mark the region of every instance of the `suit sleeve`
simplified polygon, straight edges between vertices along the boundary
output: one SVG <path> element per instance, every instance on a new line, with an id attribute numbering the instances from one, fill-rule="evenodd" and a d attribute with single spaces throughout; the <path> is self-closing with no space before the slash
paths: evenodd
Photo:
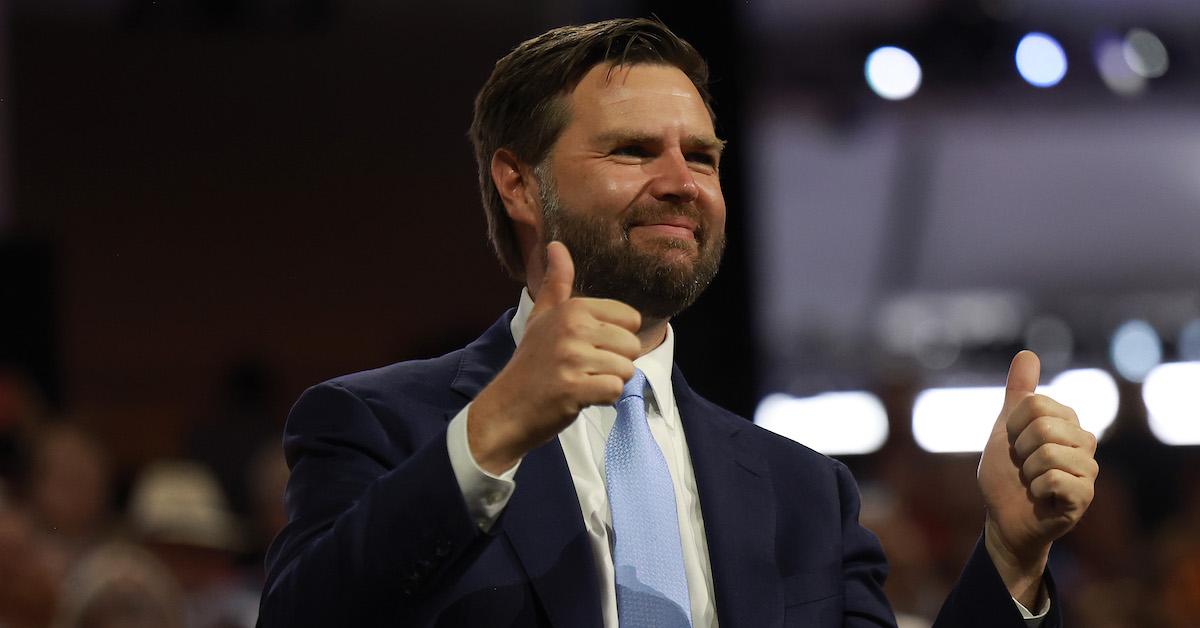
<path id="1" fill-rule="evenodd" d="M 1030 625 L 1021 615 L 988 554 L 981 536 L 956 583 L 943 605 L 934 624 L 934 628 L 955 628 L 961 626 L 969 626 L 981 628 L 1025 628 Z M 1044 580 L 1051 603 L 1049 614 L 1040 622 L 1040 628 L 1058 628 L 1062 626 L 1061 607 L 1052 578 L 1047 570 Z"/>
<path id="2" fill-rule="evenodd" d="M 462 555 L 486 536 L 472 523 L 449 461 L 444 423 L 435 438 L 410 437 L 405 444 L 386 431 L 370 407 L 351 391 L 333 382 L 309 388 L 292 409 L 283 441 L 291 473 L 284 499 L 290 521 L 272 545 L 267 558 L 268 573 L 259 614 L 259 628 L 349 625 L 370 625 L 379 618 L 393 625 L 418 624 L 430 611 L 440 583 Z M 424 425 L 436 427 L 443 417 L 431 417 Z"/>
<path id="3" fill-rule="evenodd" d="M 845 610 L 844 625 L 848 628 L 872 628 L 897 626 L 895 618 L 883 588 L 888 572 L 887 560 L 877 537 L 859 523 L 860 499 L 857 486 L 849 470 L 840 462 L 834 463 L 841 506 L 843 557 L 842 563 L 845 595 Z"/>

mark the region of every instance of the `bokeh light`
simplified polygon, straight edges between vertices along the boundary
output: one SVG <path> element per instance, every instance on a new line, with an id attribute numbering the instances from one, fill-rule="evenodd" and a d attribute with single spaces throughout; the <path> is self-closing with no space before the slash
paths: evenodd
<path id="1" fill-rule="evenodd" d="M 826 455 L 866 454 L 878 450 L 888 437 L 888 423 L 886 411 L 881 401 L 871 393 L 858 391 L 824 393 L 813 397 L 799 398 L 784 394 L 773 394 L 764 398 L 756 409 L 754 422 L 764 428 L 807 446 Z"/>
<path id="2" fill-rule="evenodd" d="M 1160 337 L 1150 324 L 1142 320 L 1130 320 L 1119 326 L 1112 336 L 1110 347 L 1110 358 L 1113 365 L 1120 375 L 1131 382 L 1142 382 L 1148 373 L 1162 361 L 1162 346 Z"/>
<path id="3" fill-rule="evenodd" d="M 1058 84 L 1066 74 L 1068 66 L 1066 55 L 1059 43 L 1053 38 L 1043 33 L 1033 32 L 1022 38 L 1016 49 L 1015 60 L 1020 75 L 1030 84 L 1042 88 L 1051 87 Z"/>
<path id="4" fill-rule="evenodd" d="M 865 65 L 865 75 L 869 86 L 878 95 L 889 100 L 902 100 L 910 97 L 920 88 L 922 73 L 920 65 L 910 53 L 900 48 L 888 46 L 877 49 L 868 56 Z"/>
<path id="5" fill-rule="evenodd" d="M 1136 28 L 1129 31 L 1123 43 L 1122 50 L 1126 62 L 1133 72 L 1144 78 L 1158 78 L 1165 74 L 1169 67 L 1169 56 L 1166 48 L 1160 39 L 1148 30 Z"/>
<path id="6" fill-rule="evenodd" d="M 1146 377 L 1142 390 L 1143 397 L 1148 413 L 1149 428 L 1160 441 L 1170 445 L 1200 445 L 1200 385 L 1200 362 L 1174 362 L 1160 365 L 1152 370 Z"/>
<path id="7" fill-rule="evenodd" d="M 1146 88 L 1147 80 L 1144 76 L 1134 71 L 1128 61 L 1125 42 L 1115 37 L 1106 37 L 1097 45 L 1095 53 L 1095 60 L 1099 74 L 1107 87 L 1117 94 L 1125 96 L 1132 96 L 1142 93 Z"/>

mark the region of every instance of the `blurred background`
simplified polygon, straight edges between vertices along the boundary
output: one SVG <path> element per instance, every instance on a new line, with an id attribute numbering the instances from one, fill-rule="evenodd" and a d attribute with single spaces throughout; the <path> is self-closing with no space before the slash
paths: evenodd
<path id="1" fill-rule="evenodd" d="M 979 532 L 983 514 L 974 479 L 977 452 L 996 414 L 1009 358 L 1024 346 L 1042 355 L 1044 389 L 1077 409 L 1085 426 L 1100 435 L 1101 474 L 1093 507 L 1077 530 L 1054 547 L 1053 567 L 1071 625 L 1200 627 L 1200 155 L 1200 3 L 1184 0 L 854 0 L 673 2 L 577 0 L 532 2 L 328 0 L 0 0 L 0 582 L 0 626 L 250 626 L 255 615 L 265 546 L 284 520 L 279 498 L 287 476 L 278 440 L 289 405 L 307 386 L 340 374 L 452 350 L 474 338 L 519 297 L 488 249 L 467 132 L 473 98 L 495 61 L 518 42 L 553 26 L 618 16 L 658 15 L 710 59 L 720 134 L 730 142 L 722 176 L 730 209 L 727 262 L 709 292 L 676 322 L 678 360 L 697 390 L 752 420 L 847 462 L 861 481 L 864 523 L 880 534 L 893 564 L 888 594 L 908 627 L 929 623 Z"/>

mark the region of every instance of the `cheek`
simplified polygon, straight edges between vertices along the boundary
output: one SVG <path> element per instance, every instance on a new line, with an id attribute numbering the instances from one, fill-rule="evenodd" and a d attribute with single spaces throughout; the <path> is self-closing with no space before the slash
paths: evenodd
<path id="1" fill-rule="evenodd" d="M 707 182 L 701 185 L 701 190 L 703 207 L 717 224 L 724 225 L 726 214 L 726 209 L 725 202 L 719 181 L 714 178 L 711 182 Z"/>

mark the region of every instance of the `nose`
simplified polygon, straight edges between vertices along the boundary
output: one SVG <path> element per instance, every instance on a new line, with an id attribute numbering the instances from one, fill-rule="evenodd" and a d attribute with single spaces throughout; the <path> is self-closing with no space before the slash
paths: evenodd
<path id="1" fill-rule="evenodd" d="M 674 203 L 687 203 L 695 201 L 699 193 L 699 189 L 695 180 L 694 175 L 681 151 L 677 149 L 665 151 L 652 165 L 655 170 L 649 191 L 655 199 L 665 202 Z"/>

